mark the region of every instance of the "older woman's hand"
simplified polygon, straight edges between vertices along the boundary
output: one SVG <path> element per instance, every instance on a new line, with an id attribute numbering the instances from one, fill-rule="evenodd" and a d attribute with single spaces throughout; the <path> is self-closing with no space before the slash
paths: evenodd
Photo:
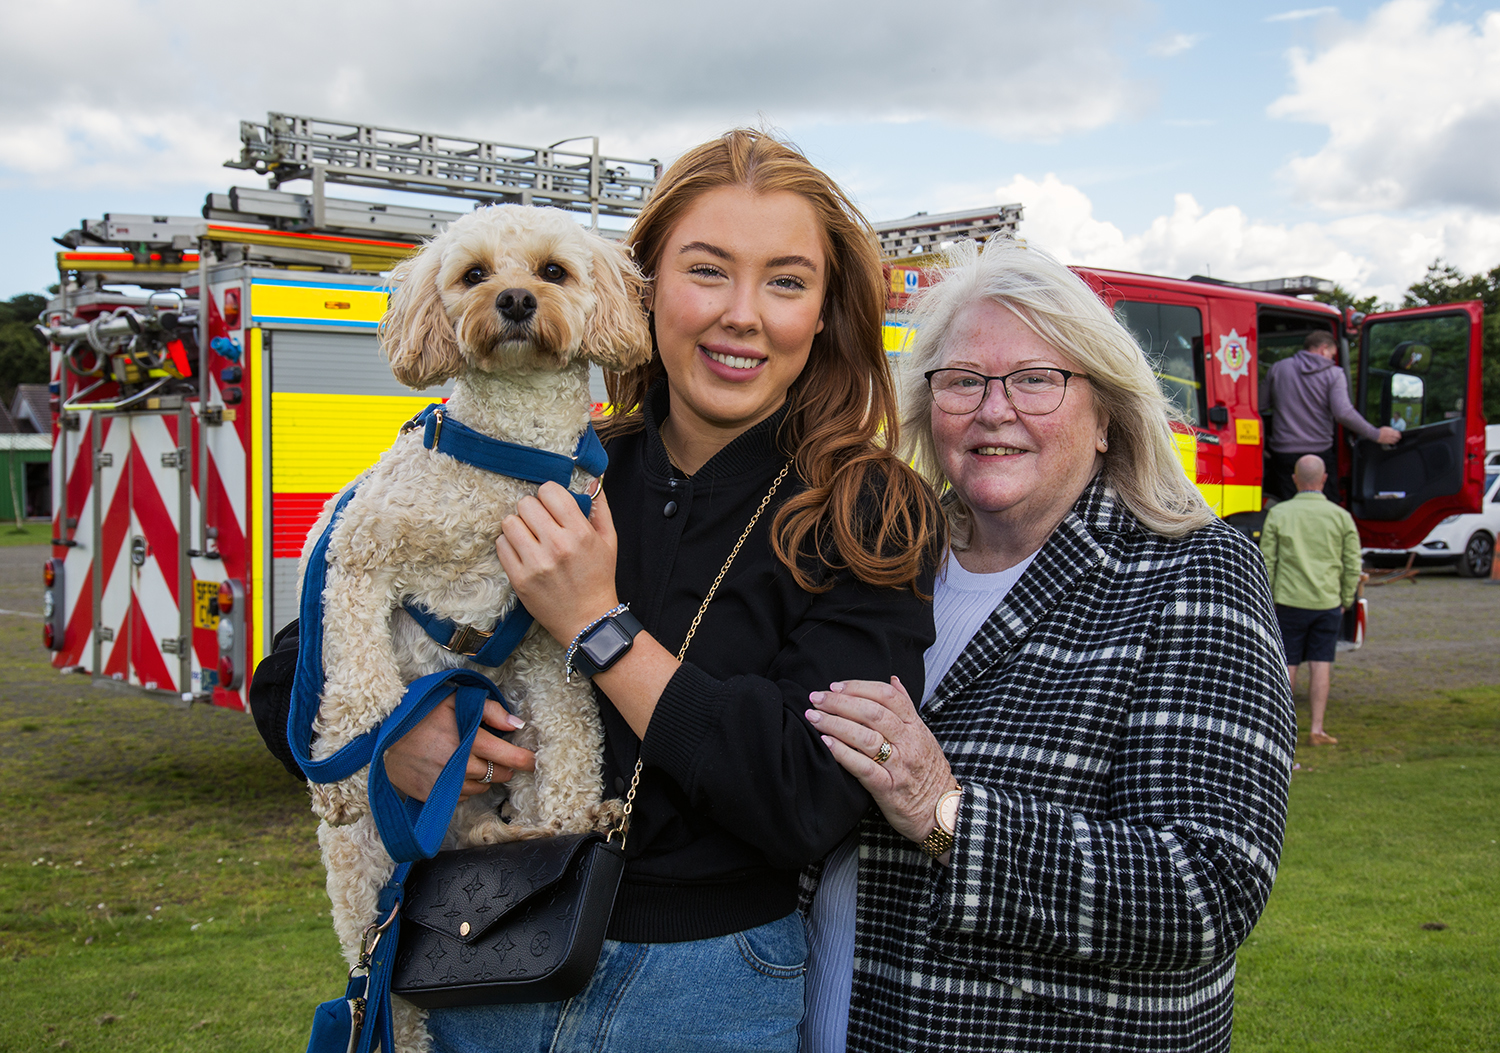
<path id="1" fill-rule="evenodd" d="M 855 681 L 831 684 L 828 691 L 811 692 L 809 699 L 814 707 L 804 715 L 819 731 L 837 761 L 867 789 L 894 830 L 917 843 L 933 830 L 937 798 L 957 785 L 943 751 L 919 715 L 898 677 L 892 677 L 890 683 Z M 885 741 L 891 744 L 890 756 L 883 764 L 875 759 Z"/>

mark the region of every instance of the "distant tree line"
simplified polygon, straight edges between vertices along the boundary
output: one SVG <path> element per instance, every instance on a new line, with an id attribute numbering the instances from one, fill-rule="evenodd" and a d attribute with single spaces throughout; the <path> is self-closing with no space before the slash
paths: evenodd
<path id="1" fill-rule="evenodd" d="M 8 408 L 13 398 L 16 386 L 22 383 L 45 383 L 51 378 L 47 342 L 33 329 L 48 300 L 42 295 L 25 293 L 0 302 L 0 398 Z"/>
<path id="2" fill-rule="evenodd" d="M 1430 264 L 1424 277 L 1407 288 L 1399 308 L 1412 308 L 1475 300 L 1482 300 L 1484 313 L 1483 356 L 1483 411 L 1488 423 L 1500 423 L 1500 266 L 1470 276 L 1439 258 Z M 1399 305 L 1380 304 L 1374 296 L 1358 298 L 1336 285 L 1333 293 L 1317 295 L 1317 300 L 1365 313 L 1395 309 Z"/>

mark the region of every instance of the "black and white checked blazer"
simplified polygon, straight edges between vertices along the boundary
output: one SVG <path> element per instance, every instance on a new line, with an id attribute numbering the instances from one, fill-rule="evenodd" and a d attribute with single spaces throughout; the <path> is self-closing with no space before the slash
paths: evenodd
<path id="1" fill-rule="evenodd" d="M 1235 950 L 1254 926 L 1272 889 L 1282 838 L 1296 724 L 1261 554 L 1247 539 L 1219 521 L 1177 540 L 1143 528 L 1107 486 L 1096 479 L 951 668 L 923 713 L 965 790 L 950 867 L 936 865 L 874 813 L 861 826 L 855 967 L 849 1050 L 1224 1050 L 1229 1046 Z"/>

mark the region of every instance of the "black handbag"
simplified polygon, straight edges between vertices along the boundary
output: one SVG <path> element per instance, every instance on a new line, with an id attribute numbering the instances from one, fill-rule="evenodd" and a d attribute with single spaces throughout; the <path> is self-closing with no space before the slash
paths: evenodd
<path id="1" fill-rule="evenodd" d="M 463 1005 L 561 1001 L 581 991 L 596 967 L 624 863 L 622 846 L 594 832 L 520 841 L 439 853 L 431 859 L 414 863 L 405 881 L 405 903 L 392 981 L 392 992 L 425 1009 Z"/>

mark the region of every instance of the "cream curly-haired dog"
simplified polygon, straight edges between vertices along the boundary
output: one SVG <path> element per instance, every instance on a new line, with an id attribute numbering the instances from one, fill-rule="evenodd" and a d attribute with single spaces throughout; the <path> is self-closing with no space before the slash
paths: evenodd
<path id="1" fill-rule="evenodd" d="M 409 431 L 361 478 L 329 541 L 324 599 L 324 689 L 315 727 L 314 759 L 324 759 L 386 718 L 400 704 L 406 684 L 427 673 L 455 667 L 473 668 L 495 680 L 526 725 L 514 741 L 536 753 L 537 769 L 458 805 L 444 846 L 453 847 L 602 828 L 618 817 L 620 801 L 602 799 L 602 731 L 589 680 L 564 681 L 564 648 L 536 625 L 500 669 L 481 667 L 439 646 L 401 607 L 409 600 L 460 625 L 487 631 L 516 601 L 494 550 L 503 519 L 535 485 L 492 473 L 423 446 L 421 430 Z M 532 207 L 494 205 L 458 219 L 394 272 L 396 288 L 378 335 L 395 377 L 414 389 L 456 377 L 446 418 L 501 440 L 569 455 L 589 422 L 588 363 L 625 370 L 648 360 L 651 343 L 642 301 L 643 283 L 626 250 L 587 232 L 564 212 Z M 366 768 L 341 782 L 311 785 L 335 928 L 351 965 L 394 863 L 385 851 L 368 807 Z M 429 1045 L 419 1010 L 394 998 L 397 1048 L 424 1051 Z M 331 516 L 336 494 L 309 535 L 300 571 Z M 591 477 L 575 469 L 572 489 L 586 491 Z"/>

